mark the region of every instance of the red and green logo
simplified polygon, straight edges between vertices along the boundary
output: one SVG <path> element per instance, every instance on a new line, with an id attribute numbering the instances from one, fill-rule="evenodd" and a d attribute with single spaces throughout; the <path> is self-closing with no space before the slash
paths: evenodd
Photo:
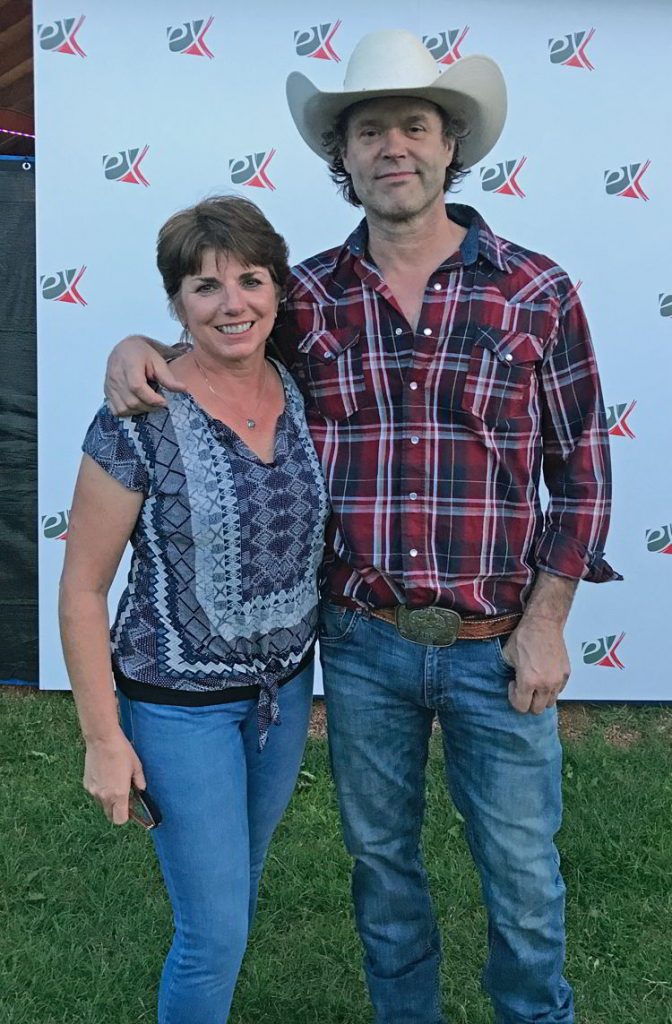
<path id="1" fill-rule="evenodd" d="M 596 640 L 582 643 L 583 662 L 587 665 L 625 669 L 617 653 L 618 648 L 624 638 L 625 634 L 623 631 L 620 635 L 609 635 Z"/>
<path id="2" fill-rule="evenodd" d="M 182 25 L 170 26 L 166 28 L 169 49 L 171 52 L 208 58 L 211 59 L 215 56 L 206 43 L 205 37 L 215 18 L 211 15 L 207 20 L 203 19 L 183 23 Z"/>
<path id="3" fill-rule="evenodd" d="M 149 145 L 142 147 L 138 147 L 119 152 L 115 154 L 104 155 L 102 159 L 104 173 L 106 179 L 113 181 L 138 184 L 148 187 L 150 183 L 139 168 L 149 149 Z"/>
<path id="4" fill-rule="evenodd" d="M 254 154 L 250 154 L 238 159 L 229 160 L 229 170 L 231 178 L 233 184 L 268 189 L 272 191 L 276 188 L 266 173 L 268 166 L 276 152 L 274 148 L 268 151 Z"/>
<path id="5" fill-rule="evenodd" d="M 469 31 L 469 25 L 461 29 L 454 29 L 432 35 L 423 36 L 423 43 L 438 63 L 445 65 L 450 65 L 460 60 L 462 56 L 459 49 L 467 35 Z"/>
<path id="6" fill-rule="evenodd" d="M 606 410 L 608 432 L 611 436 L 624 437 L 634 439 L 636 436 L 628 422 L 628 419 L 637 404 L 636 399 L 628 403 L 624 403 L 608 406 Z"/>
<path id="7" fill-rule="evenodd" d="M 85 265 L 78 269 L 73 268 L 50 275 L 41 275 L 40 282 L 42 297 L 47 300 L 76 304 L 86 307 L 87 303 L 78 290 L 78 285 L 86 269 Z"/>
<path id="8" fill-rule="evenodd" d="M 595 28 L 572 33 L 565 36 L 548 39 L 549 55 L 551 63 L 569 67 L 579 68 L 589 70 L 594 70 L 594 66 L 591 62 L 586 52 L 586 48 L 595 33 Z"/>
<path id="9" fill-rule="evenodd" d="M 78 18 L 67 18 L 46 24 L 38 24 L 37 29 L 37 37 L 41 49 L 48 51 L 79 56 L 85 58 L 86 54 L 76 39 L 76 35 L 85 20 L 85 16 L 83 15 Z"/>
<path id="10" fill-rule="evenodd" d="M 324 23 L 305 30 L 295 30 L 294 35 L 294 42 L 297 55 L 318 59 L 340 62 L 341 58 L 333 48 L 332 41 L 341 24 L 341 20 L 332 23 Z"/>
<path id="11" fill-rule="evenodd" d="M 672 524 L 668 524 L 659 528 L 647 529 L 646 536 L 647 550 L 653 553 L 668 554 L 672 554 Z"/>
<path id="12" fill-rule="evenodd" d="M 638 199 L 649 201 L 649 196 L 645 193 L 642 183 L 642 178 L 652 162 L 648 159 L 644 162 L 623 165 L 619 168 L 604 170 L 604 180 L 605 190 L 607 195 Z"/>
<path id="13" fill-rule="evenodd" d="M 525 193 L 518 182 L 517 177 L 525 163 L 527 158 L 524 156 L 518 159 L 508 160 L 489 167 L 480 168 L 481 186 L 483 191 L 512 196 L 516 196 L 520 198 L 525 198 Z"/>
<path id="14" fill-rule="evenodd" d="M 41 522 L 43 537 L 48 540 L 65 540 L 67 536 L 69 521 L 70 510 L 68 509 L 55 513 L 42 516 Z"/>

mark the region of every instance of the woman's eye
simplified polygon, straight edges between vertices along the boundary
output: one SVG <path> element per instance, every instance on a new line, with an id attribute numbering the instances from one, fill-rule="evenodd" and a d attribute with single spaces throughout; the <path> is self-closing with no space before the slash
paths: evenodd
<path id="1" fill-rule="evenodd" d="M 260 286 L 263 282 L 258 278 L 247 278 L 243 283 L 245 287 L 250 288 L 256 288 Z"/>

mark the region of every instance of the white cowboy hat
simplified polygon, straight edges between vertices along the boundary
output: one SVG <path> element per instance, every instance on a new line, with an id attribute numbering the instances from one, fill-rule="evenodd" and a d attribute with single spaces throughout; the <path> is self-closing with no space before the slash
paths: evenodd
<path id="1" fill-rule="evenodd" d="M 303 73 L 293 72 L 288 76 L 286 89 L 289 108 L 296 127 L 307 145 L 321 158 L 328 159 L 322 147 L 322 135 L 331 129 L 338 115 L 347 107 L 362 100 L 391 96 L 418 97 L 432 102 L 450 114 L 461 116 L 469 128 L 469 134 L 460 144 L 460 157 L 466 169 L 477 163 L 495 146 L 503 128 L 507 107 L 505 82 L 499 66 L 488 56 L 475 55 L 462 58 L 438 75 L 434 58 L 417 37 L 404 30 L 382 30 L 364 36 L 356 46 L 348 62 L 343 91 L 321 93 Z"/>

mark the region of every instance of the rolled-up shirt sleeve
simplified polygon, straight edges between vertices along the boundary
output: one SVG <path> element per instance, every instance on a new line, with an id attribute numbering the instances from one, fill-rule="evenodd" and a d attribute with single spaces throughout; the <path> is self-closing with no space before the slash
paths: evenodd
<path id="1" fill-rule="evenodd" d="M 575 288 L 568 282 L 561 296 L 557 330 L 544 358 L 541 371 L 543 467 L 544 479 L 550 495 L 544 530 L 535 552 L 537 567 L 552 574 L 594 582 L 607 582 L 624 578 L 606 562 L 604 554 L 611 510 L 612 481 L 608 431 L 597 366 L 587 321 Z"/>

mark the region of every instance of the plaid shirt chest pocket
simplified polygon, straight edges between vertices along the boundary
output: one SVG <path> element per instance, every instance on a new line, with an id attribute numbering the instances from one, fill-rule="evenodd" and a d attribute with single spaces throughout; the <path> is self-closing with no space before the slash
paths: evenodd
<path id="1" fill-rule="evenodd" d="M 543 339 L 534 335 L 504 330 L 488 326 L 477 326 L 474 341 L 464 381 L 461 404 L 463 409 L 492 426 L 496 426 L 500 421 L 527 416 L 530 397 L 536 387 L 536 369 L 543 356 Z"/>
<path id="2" fill-rule="evenodd" d="M 325 418 L 336 420 L 345 419 L 357 411 L 366 388 L 363 369 L 359 330 L 355 327 L 308 333 L 298 346 L 302 356 L 302 369 L 307 390 L 314 405 Z"/>

